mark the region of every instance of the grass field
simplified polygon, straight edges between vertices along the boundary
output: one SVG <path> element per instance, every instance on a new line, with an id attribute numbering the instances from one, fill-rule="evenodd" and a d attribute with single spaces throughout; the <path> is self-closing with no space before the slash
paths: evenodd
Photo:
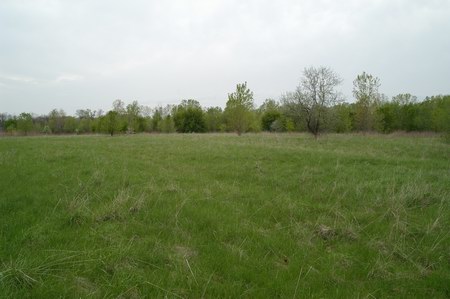
<path id="1" fill-rule="evenodd" d="M 139 298 L 143 297 L 204 298 L 289 298 L 332 297 L 371 298 L 450 297 L 450 146 L 437 137 L 327 135 L 315 140 L 308 135 L 294 134 L 261 134 L 237 136 L 224 134 L 186 135 L 167 135 L 39 137 L 0 138 L 0 296 L 15 298 L 91 297 L 96 298 Z"/>

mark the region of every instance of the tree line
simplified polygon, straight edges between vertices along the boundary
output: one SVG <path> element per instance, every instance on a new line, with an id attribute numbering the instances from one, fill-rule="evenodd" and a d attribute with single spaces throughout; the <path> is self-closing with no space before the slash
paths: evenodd
<path id="1" fill-rule="evenodd" d="M 237 84 L 235 92 L 230 92 L 224 110 L 220 107 L 203 107 L 194 99 L 183 100 L 177 105 L 167 105 L 153 108 L 141 105 L 136 101 L 126 104 L 121 100 L 115 100 L 110 111 L 83 109 L 77 110 L 75 116 L 68 115 L 62 110 L 55 109 L 46 115 L 36 115 L 24 112 L 19 115 L 10 115 L 6 113 L 0 113 L 0 130 L 3 134 L 12 135 L 47 134 L 76 134 L 105 133 L 111 135 L 129 133 L 151 132 L 172 133 L 235 132 L 239 135 L 246 132 L 258 132 L 262 131 L 281 132 L 307 131 L 316 136 L 323 132 L 345 133 L 350 132 L 373 132 L 390 133 L 396 131 L 429 131 L 450 133 L 450 95 L 440 95 L 428 97 L 421 101 L 411 94 L 400 94 L 389 99 L 380 92 L 380 79 L 365 72 L 357 76 L 353 82 L 354 103 L 347 102 L 337 88 L 343 81 L 332 69 L 325 67 L 311 67 L 305 69 L 299 84 L 293 91 L 285 93 L 278 100 L 266 99 L 260 107 L 255 106 L 253 93 L 245 83 Z"/>

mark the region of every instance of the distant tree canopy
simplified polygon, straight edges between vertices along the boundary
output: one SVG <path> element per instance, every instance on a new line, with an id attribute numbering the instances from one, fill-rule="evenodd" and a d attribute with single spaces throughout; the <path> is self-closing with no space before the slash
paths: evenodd
<path id="1" fill-rule="evenodd" d="M 279 105 L 275 100 L 271 99 L 266 99 L 264 103 L 260 106 L 259 111 L 261 115 L 261 126 L 262 130 L 267 131 L 278 131 L 277 124 L 276 126 L 277 123 L 280 119 L 282 115 Z"/>
<path id="2" fill-rule="evenodd" d="M 218 107 L 211 107 L 206 110 L 205 115 L 206 128 L 207 132 L 217 132 L 224 131 L 225 129 L 224 125 L 223 112 L 222 108 Z"/>
<path id="3" fill-rule="evenodd" d="M 206 132 L 206 124 L 203 110 L 199 102 L 195 100 L 189 99 L 191 100 L 184 100 L 177 106 L 173 107 L 173 116 L 174 122 L 177 132 L 183 133 L 202 132 Z"/>
<path id="4" fill-rule="evenodd" d="M 257 132 L 261 130 L 269 132 L 278 132 L 307 131 L 316 136 L 322 132 L 334 132 L 339 133 L 376 131 L 382 133 L 389 133 L 397 131 L 430 131 L 444 133 L 450 137 L 450 95 L 438 95 L 427 97 L 421 101 L 413 95 L 406 93 L 399 94 L 389 99 L 380 92 L 380 79 L 363 71 L 353 82 L 354 103 L 344 102 L 341 94 L 337 89 L 343 80 L 328 67 L 311 67 L 304 70 L 299 84 L 294 91 L 284 94 L 279 100 L 266 99 L 257 109 L 254 104 L 254 95 L 245 82 L 237 85 L 235 91 L 228 94 L 225 109 L 218 107 L 204 107 L 195 99 L 183 100 L 179 104 L 154 107 L 141 106 L 136 100 L 126 104 L 121 98 L 114 101 L 110 110 L 105 113 L 101 110 L 78 109 L 73 117 L 60 109 L 53 109 L 46 115 L 37 115 L 25 112 L 18 115 L 11 115 L 0 111 L 0 133 L 10 135 L 51 134 L 108 134 L 112 136 L 118 134 L 128 134 L 145 132 L 152 133 L 172 133 L 235 132 L 239 135 L 246 132 Z"/>
<path id="5" fill-rule="evenodd" d="M 356 100 L 355 111 L 355 121 L 356 129 L 360 131 L 370 131 L 374 129 L 375 125 L 375 111 L 380 101 L 380 95 L 378 90 L 380 86 L 380 79 L 364 72 L 357 76 L 353 83 L 353 94 Z"/>
<path id="6" fill-rule="evenodd" d="M 120 116 L 119 112 L 115 110 L 110 110 L 106 115 L 101 118 L 101 124 L 102 130 L 108 133 L 112 136 L 117 132 L 120 130 Z"/>
<path id="7" fill-rule="evenodd" d="M 304 119 L 307 128 L 315 137 L 319 134 L 326 119 L 326 115 L 329 108 L 339 103 L 340 98 L 338 93 L 335 89 L 342 81 L 337 74 L 330 69 L 325 67 L 314 68 L 313 66 L 305 69 L 300 83 L 295 92 L 289 93 L 284 97 L 284 104 L 291 115 L 300 119 Z"/>
<path id="8" fill-rule="evenodd" d="M 33 119 L 31 114 L 29 113 L 21 113 L 17 119 L 17 129 L 22 132 L 26 135 L 33 130 Z"/>
<path id="9" fill-rule="evenodd" d="M 240 135 L 245 132 L 249 129 L 253 118 L 252 112 L 254 107 L 253 97 L 253 93 L 247 86 L 247 82 L 241 84 L 237 84 L 236 91 L 228 95 L 228 99 L 224 113 L 228 130 L 233 131 Z"/>

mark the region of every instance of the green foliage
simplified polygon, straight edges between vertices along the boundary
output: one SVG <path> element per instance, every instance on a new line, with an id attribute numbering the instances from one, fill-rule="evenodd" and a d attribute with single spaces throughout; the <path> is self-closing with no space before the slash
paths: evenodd
<path id="1" fill-rule="evenodd" d="M 175 107 L 174 108 L 172 113 L 175 126 L 177 132 L 184 133 L 190 133 L 197 132 L 199 133 L 206 132 L 206 124 L 203 110 L 199 102 L 195 100 L 189 99 L 191 100 L 183 100 L 181 104 Z"/>
<path id="2" fill-rule="evenodd" d="M 127 129 L 129 133 L 131 133 L 139 132 L 143 131 L 142 125 L 142 121 L 140 115 L 141 111 L 141 107 L 139 105 L 137 101 L 133 101 L 132 103 L 126 106 Z"/>
<path id="3" fill-rule="evenodd" d="M 404 131 L 424 131 L 447 132 L 450 128 L 450 96 L 440 96 L 429 98 L 422 102 L 418 102 L 416 98 L 408 94 L 403 94 L 393 97 L 392 102 L 385 102 L 380 105 L 377 110 L 380 120 L 380 131 L 387 133 L 399 130 Z"/>
<path id="4" fill-rule="evenodd" d="M 370 131 L 375 128 L 376 124 L 375 112 L 381 96 L 379 92 L 380 82 L 379 78 L 364 72 L 357 76 L 353 83 L 353 94 L 356 100 L 355 111 L 355 129 L 361 131 Z"/>
<path id="5" fill-rule="evenodd" d="M 52 132 L 57 134 L 62 133 L 63 133 L 64 129 L 64 120 L 66 116 L 65 112 L 61 109 L 60 110 L 54 109 L 49 113 L 48 118 L 48 124 Z"/>
<path id="6" fill-rule="evenodd" d="M 285 130 L 285 131 L 290 132 L 294 132 L 295 130 L 295 124 L 293 120 L 289 118 L 285 117 L 281 118 L 283 126 Z"/>
<path id="7" fill-rule="evenodd" d="M 330 108 L 329 115 L 329 119 L 327 123 L 328 129 L 329 131 L 339 133 L 349 133 L 352 129 L 352 106 L 346 103 L 340 103 Z"/>
<path id="8" fill-rule="evenodd" d="M 29 113 L 21 113 L 17 119 L 17 129 L 21 132 L 26 135 L 33 129 L 33 119 L 31 114 Z"/>
<path id="9" fill-rule="evenodd" d="M 247 82 L 241 84 L 237 84 L 236 91 L 228 95 L 228 99 L 224 113 L 226 121 L 227 126 L 229 131 L 233 131 L 240 135 L 245 132 L 248 131 L 252 123 L 254 103 L 253 102 L 253 93 L 247 86 Z"/>
<path id="10" fill-rule="evenodd" d="M 389 133 L 397 131 L 415 132 L 426 131 L 449 134 L 450 130 L 450 95 L 428 97 L 423 101 L 418 101 L 416 97 L 410 94 L 399 94 L 389 100 L 382 94 L 378 94 L 379 80 L 370 75 L 364 73 L 355 80 L 354 94 L 361 99 L 355 104 L 341 103 L 339 93 L 334 90 L 334 85 L 341 81 L 331 70 L 325 68 L 311 68 L 305 70 L 305 74 L 297 91 L 285 94 L 281 99 L 281 104 L 269 98 L 256 110 L 253 106 L 253 94 L 245 84 L 238 84 L 237 92 L 231 93 L 224 112 L 220 107 L 211 107 L 204 110 L 197 100 L 184 100 L 178 105 L 152 108 L 140 105 L 135 101 L 128 105 L 120 100 L 113 101 L 113 115 L 103 115 L 103 111 L 92 111 L 88 109 L 78 109 L 75 116 L 67 116 L 63 110 L 54 109 L 48 115 L 36 116 L 26 113 L 16 116 L 0 113 L 0 130 L 9 135 L 36 133 L 42 134 L 117 133 L 162 132 L 168 133 L 177 131 L 181 133 L 196 132 L 221 132 L 234 131 L 238 133 L 268 131 L 280 132 L 307 131 L 317 134 L 321 131 L 343 133 L 358 131 L 376 130 L 383 133 Z"/>
<path id="11" fill-rule="evenodd" d="M 121 128 L 120 116 L 118 112 L 114 110 L 110 110 L 104 117 L 102 117 L 101 123 L 102 131 L 106 132 L 112 136 L 120 130 Z"/>
<path id="12" fill-rule="evenodd" d="M 162 120 L 158 122 L 158 131 L 164 133 L 172 133 L 176 132 L 175 124 L 172 116 L 170 115 L 166 115 Z"/>
<path id="13" fill-rule="evenodd" d="M 440 96 L 431 98 L 427 104 L 432 106 L 431 113 L 431 119 L 432 129 L 437 132 L 443 132 L 450 133 L 450 95 L 445 96 Z"/>
<path id="14" fill-rule="evenodd" d="M 51 130 L 49 126 L 47 125 L 45 125 L 42 130 L 42 133 L 46 135 L 51 134 Z"/>
<path id="15" fill-rule="evenodd" d="M 48 115 L 48 124 L 52 132 L 56 133 L 56 131 L 61 132 L 62 132 L 63 124 L 62 124 L 60 119 L 65 116 L 65 114 L 61 115 L 60 115 L 58 110 L 57 109 L 53 109 Z"/>
<path id="16" fill-rule="evenodd" d="M 268 111 L 264 112 L 262 116 L 261 121 L 262 130 L 267 131 L 272 131 L 272 124 L 276 121 L 280 119 L 281 115 L 282 114 L 278 111 L 274 110 L 270 111 Z"/>
<path id="17" fill-rule="evenodd" d="M 4 122 L 5 127 L 11 127 L 11 126 L 15 128 L 17 127 L 17 119 L 16 117 L 12 117 L 8 119 Z"/>
<path id="18" fill-rule="evenodd" d="M 154 110 L 151 122 L 152 126 L 151 126 L 153 131 L 158 131 L 160 130 L 160 126 L 159 125 L 163 118 L 163 111 L 162 107 L 158 107 L 154 109 Z"/>
<path id="19" fill-rule="evenodd" d="M 222 127 L 225 125 L 224 122 L 224 117 L 223 113 L 222 108 L 218 107 L 211 107 L 206 110 L 205 117 L 206 128 L 208 132 L 218 132 L 222 131 Z"/>
<path id="20" fill-rule="evenodd" d="M 387 102 L 382 104 L 377 108 L 377 113 L 379 116 L 379 130 L 384 133 L 390 133 L 397 129 L 399 129 L 398 128 L 396 124 L 396 118 L 395 118 L 398 109 L 397 104 Z"/>
<path id="21" fill-rule="evenodd" d="M 76 118 L 75 117 L 67 116 L 64 120 L 64 125 L 63 129 L 64 133 L 67 133 L 72 134 L 76 132 L 78 126 L 78 122 Z"/>
<path id="22" fill-rule="evenodd" d="M 273 123 L 281 118 L 282 116 L 279 106 L 277 102 L 271 99 L 267 99 L 261 106 L 258 111 L 261 113 L 261 127 L 263 131 L 274 131 L 272 130 L 278 131 L 283 128 L 280 127 L 281 122 L 277 122 L 272 128 Z"/>
<path id="23" fill-rule="evenodd" d="M 81 119 L 79 120 L 78 129 L 80 133 L 89 133 L 93 131 L 93 120 L 89 119 Z"/>
<path id="24" fill-rule="evenodd" d="M 76 111 L 76 115 L 78 118 L 78 124 L 77 128 L 79 133 L 90 133 L 95 131 L 95 126 L 96 114 L 93 110 L 92 112 L 90 109 L 83 110 L 85 109 L 80 109 Z"/>

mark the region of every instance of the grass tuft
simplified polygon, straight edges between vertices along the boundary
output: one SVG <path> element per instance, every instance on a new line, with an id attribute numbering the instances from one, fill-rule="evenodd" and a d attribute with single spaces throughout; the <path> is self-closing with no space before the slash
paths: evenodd
<path id="1" fill-rule="evenodd" d="M 100 136 L 0 138 L 0 297 L 13 298 L 104 298 L 156 298 L 160 297 L 181 298 L 282 298 L 415 297 L 448 298 L 450 291 L 450 235 L 448 231 L 450 224 L 450 148 L 442 139 L 431 136 L 384 135 L 325 135 L 316 140 L 304 134 L 245 134 L 239 137 L 231 134 L 145 135 L 108 137 Z"/>

